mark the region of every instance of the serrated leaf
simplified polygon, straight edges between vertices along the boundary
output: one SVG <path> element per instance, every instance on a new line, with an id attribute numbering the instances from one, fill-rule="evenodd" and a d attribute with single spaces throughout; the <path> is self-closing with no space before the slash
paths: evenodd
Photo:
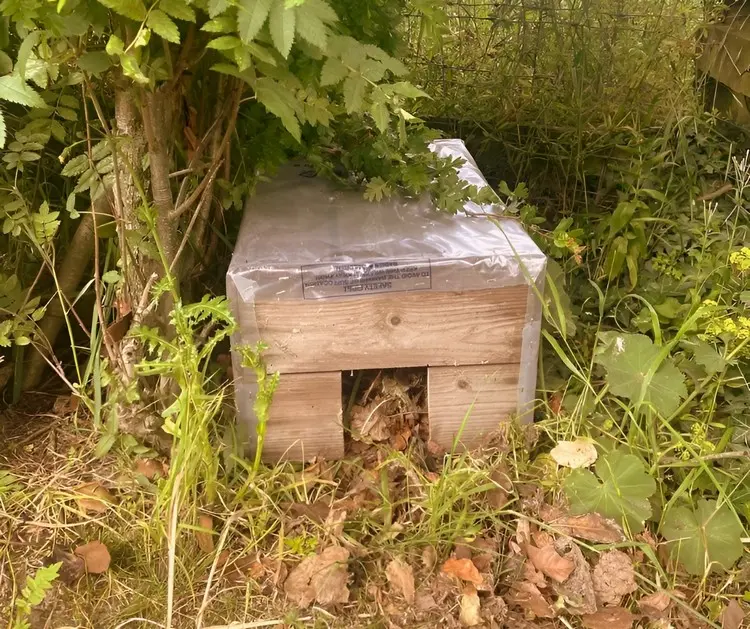
<path id="1" fill-rule="evenodd" d="M 324 64 L 321 71 L 321 77 L 320 82 L 323 87 L 337 84 L 345 78 L 349 72 L 349 70 L 340 60 L 333 57 L 329 57 Z"/>
<path id="2" fill-rule="evenodd" d="M 631 403 L 639 403 L 644 385 L 643 402 L 650 403 L 661 415 L 666 417 L 672 414 L 687 395 L 687 391 L 682 374 L 669 358 L 664 360 L 649 382 L 645 382 L 649 370 L 657 359 L 661 351 L 646 335 L 622 333 L 610 331 L 600 333 L 601 344 L 597 349 L 595 361 L 607 370 L 607 381 L 611 393 L 629 399 Z"/>
<path id="3" fill-rule="evenodd" d="M 17 59 L 15 67 L 17 74 L 25 79 L 29 78 L 27 74 L 27 64 L 31 56 L 33 48 L 39 41 L 41 31 L 32 31 L 28 36 L 23 39 L 18 49 Z"/>
<path id="4" fill-rule="evenodd" d="M 337 18 L 336 14 L 330 6 L 322 0 L 307 0 L 296 8 L 297 14 L 297 32 L 300 37 L 309 43 L 325 51 L 327 49 L 328 37 L 328 31 L 327 24 L 335 22 Z"/>
<path id="5" fill-rule="evenodd" d="M 719 506 L 715 500 L 698 500 L 695 511 L 685 506 L 673 507 L 667 512 L 661 532 L 669 542 L 669 547 L 673 557 L 682 563 L 692 575 L 703 575 L 715 569 L 719 566 L 727 570 L 743 555 L 743 545 L 742 540 L 743 528 L 736 516 L 726 504 Z"/>
<path id="6" fill-rule="evenodd" d="M 108 55 L 103 52 L 87 52 L 78 58 L 77 62 L 80 69 L 92 75 L 98 75 L 105 71 L 110 67 L 112 63 Z"/>
<path id="7" fill-rule="evenodd" d="M 32 88 L 26 84 L 24 80 L 15 74 L 0 77 L 0 100 L 4 100 L 29 107 L 42 108 L 47 108 L 46 104 L 39 94 Z"/>
<path id="8" fill-rule="evenodd" d="M 173 18 L 185 21 L 195 22 L 196 16 L 194 9 L 184 0 L 159 0 L 158 8 L 165 13 Z"/>
<path id="9" fill-rule="evenodd" d="M 5 148 L 6 138 L 7 133 L 5 120 L 4 113 L 0 110 L 0 149 Z"/>
<path id="10" fill-rule="evenodd" d="M 142 0 L 98 0 L 100 4 L 119 14 L 136 21 L 141 21 L 146 18 L 147 10 Z"/>
<path id="11" fill-rule="evenodd" d="M 634 533 L 642 530 L 646 519 L 652 514 L 649 499 L 656 490 L 656 482 L 647 472 L 642 462 L 638 457 L 615 450 L 599 458 L 595 466 L 596 474 L 584 469 L 574 469 L 565 480 L 564 487 L 573 514 L 582 514 L 596 512 L 605 517 L 615 519 L 627 526 Z"/>
<path id="12" fill-rule="evenodd" d="M 265 23 L 270 11 L 272 0 L 240 0 L 237 17 L 238 31 L 240 37 L 244 42 L 249 43 L 256 37 L 258 33 Z"/>
<path id="13" fill-rule="evenodd" d="M 296 14 L 294 9 L 287 9 L 284 4 L 284 0 L 277 0 L 270 10 L 269 23 L 269 28 L 272 40 L 277 50 L 286 58 L 289 54 L 294 40 L 295 28 L 295 20 Z"/>
<path id="14" fill-rule="evenodd" d="M 688 341 L 683 341 L 681 345 L 690 350 L 696 363 L 704 367 L 707 374 L 713 374 L 721 371 L 726 367 L 726 362 L 714 346 L 705 341 L 696 338 Z"/>
<path id="15" fill-rule="evenodd" d="M 201 27 L 201 30 L 206 32 L 221 33 L 227 33 L 234 32 L 236 27 L 236 21 L 234 18 L 227 16 L 222 16 L 210 20 Z"/>
<path id="16" fill-rule="evenodd" d="M 427 93 L 408 82 L 401 81 L 384 87 L 385 90 L 390 92 L 399 94 L 409 98 L 430 98 Z"/>
<path id="17" fill-rule="evenodd" d="M 170 17 L 161 10 L 155 9 L 150 12 L 146 24 L 150 28 L 158 35 L 169 42 L 176 43 L 180 43 L 180 35 L 178 27 Z"/>
<path id="18" fill-rule="evenodd" d="M 289 103 L 295 98 L 293 94 L 276 81 L 267 77 L 264 77 L 257 80 L 255 87 L 255 92 L 257 100 L 271 113 L 279 117 L 287 131 L 299 142 L 301 139 L 301 130 L 293 108 Z"/>
<path id="19" fill-rule="evenodd" d="M 209 0 L 208 5 L 208 13 L 211 18 L 214 18 L 222 13 L 231 6 L 229 0 Z"/>
<path id="20" fill-rule="evenodd" d="M 382 103 L 373 103 L 370 108 L 370 112 L 378 129 L 381 133 L 387 130 L 390 117 L 388 107 Z"/>
<path id="21" fill-rule="evenodd" d="M 356 74 L 348 77 L 344 82 L 343 89 L 346 111 L 350 114 L 361 111 L 368 84 L 363 76 Z"/>
<path id="22" fill-rule="evenodd" d="M 270 50 L 254 42 L 249 44 L 245 44 L 247 51 L 256 58 L 272 66 L 277 66 L 277 61 Z"/>
<path id="23" fill-rule="evenodd" d="M 71 192 L 68 196 L 66 203 L 66 210 L 70 215 L 72 219 L 78 218 L 79 214 L 75 207 L 76 197 L 76 192 Z"/>
<path id="24" fill-rule="evenodd" d="M 240 39 L 234 36 L 221 36 L 210 41 L 205 47 L 218 50 L 230 50 L 238 47 L 242 45 L 242 43 Z"/>

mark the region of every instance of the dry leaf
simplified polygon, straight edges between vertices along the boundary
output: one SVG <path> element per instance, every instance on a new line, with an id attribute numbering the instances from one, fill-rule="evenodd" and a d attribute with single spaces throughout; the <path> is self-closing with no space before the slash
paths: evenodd
<path id="1" fill-rule="evenodd" d="M 561 441 L 551 450 L 550 455 L 559 466 L 575 469 L 589 467 L 597 460 L 598 454 L 596 449 L 592 442 L 586 439 L 578 439 L 575 441 Z"/>
<path id="2" fill-rule="evenodd" d="M 432 610 L 436 608 L 437 604 L 432 594 L 425 592 L 421 592 L 416 594 L 415 603 L 416 608 L 420 611 L 424 612 Z"/>
<path id="3" fill-rule="evenodd" d="M 554 618 L 555 612 L 535 584 L 527 582 L 523 582 L 514 585 L 512 590 L 506 596 L 507 602 L 517 605 L 527 612 L 532 612 L 536 617 L 547 618 Z"/>
<path id="4" fill-rule="evenodd" d="M 490 476 L 490 480 L 496 484 L 496 487 L 487 492 L 487 500 L 490 506 L 496 509 L 501 509 L 507 505 L 509 501 L 508 496 L 513 489 L 513 484 L 504 463 L 500 463 L 493 471 Z"/>
<path id="5" fill-rule="evenodd" d="M 63 395 L 56 397 L 53 407 L 53 413 L 58 416 L 62 416 L 76 411 L 79 404 L 79 397 L 72 395 Z"/>
<path id="6" fill-rule="evenodd" d="M 573 571 L 575 567 L 573 561 L 560 556 L 552 544 L 548 544 L 539 549 L 529 543 L 526 547 L 527 554 L 535 568 L 550 578 L 560 583 L 564 582 L 570 575 Z"/>
<path id="7" fill-rule="evenodd" d="M 325 549 L 319 554 L 306 558 L 292 570 L 284 584 L 285 593 L 299 606 L 305 608 L 316 601 L 322 605 L 347 602 L 349 598 L 349 591 L 347 585 L 349 577 L 346 563 L 349 558 L 349 551 L 341 546 L 332 546 Z"/>
<path id="8" fill-rule="evenodd" d="M 91 482 L 78 487 L 76 491 L 83 497 L 77 497 L 77 502 L 79 506 L 84 512 L 91 513 L 103 513 L 107 511 L 110 504 L 114 502 L 113 497 L 107 488 L 96 482 Z"/>
<path id="9" fill-rule="evenodd" d="M 667 591 L 663 590 L 659 590 L 649 595 L 643 597 L 638 601 L 638 605 L 642 613 L 646 615 L 650 618 L 655 619 L 666 617 L 666 613 L 670 606 L 672 601 Z"/>
<path id="10" fill-rule="evenodd" d="M 530 523 L 528 519 L 524 517 L 518 518 L 515 535 L 515 540 L 519 546 L 524 546 L 529 542 L 531 538 L 530 527 Z"/>
<path id="11" fill-rule="evenodd" d="M 483 580 L 481 575 L 471 560 L 466 558 L 462 559 L 450 558 L 442 565 L 442 572 L 468 582 L 478 585 L 482 584 Z"/>
<path id="12" fill-rule="evenodd" d="M 479 597 L 475 587 L 470 583 L 464 585 L 462 596 L 460 602 L 460 609 L 459 620 L 462 625 L 468 627 L 475 626 L 481 623 L 481 619 L 480 612 L 481 606 Z"/>
<path id="13" fill-rule="evenodd" d="M 195 535 L 197 543 L 201 551 L 208 554 L 214 551 L 213 528 L 213 520 L 211 516 L 207 514 L 201 514 L 198 519 L 198 525 L 200 528 L 206 530 L 196 530 Z"/>
<path id="14" fill-rule="evenodd" d="M 423 549 L 422 554 L 422 563 L 424 567 L 428 570 L 432 570 L 437 562 L 437 554 L 436 550 L 432 545 L 428 545 Z"/>
<path id="15" fill-rule="evenodd" d="M 103 573 L 108 569 L 111 559 L 108 549 L 102 542 L 96 540 L 86 544 L 76 547 L 73 553 L 83 559 L 86 572 L 93 574 L 99 574 Z"/>
<path id="16" fill-rule="evenodd" d="M 69 586 L 74 585 L 85 573 L 85 564 L 84 559 L 57 546 L 53 550 L 51 556 L 45 561 L 45 565 L 60 563 L 61 565 L 58 572 L 60 581 Z"/>
<path id="17" fill-rule="evenodd" d="M 367 406 L 354 405 L 350 411 L 351 421 L 351 430 L 356 439 L 362 440 L 364 438 L 376 442 L 387 441 L 391 436 L 391 419 L 383 411 L 383 407 L 382 400 L 375 398 Z"/>
<path id="18" fill-rule="evenodd" d="M 630 557 L 622 551 L 612 550 L 601 555 L 592 575 L 595 593 L 598 601 L 605 605 L 619 605 L 623 597 L 638 590 L 635 580 L 635 574 Z"/>
<path id="19" fill-rule="evenodd" d="M 583 625 L 588 629 L 630 629 L 636 617 L 630 611 L 621 607 L 606 607 L 592 614 L 583 615 L 582 618 Z"/>
<path id="20" fill-rule="evenodd" d="M 605 518 L 597 513 L 586 514 L 574 516 L 564 513 L 558 509 L 545 504 L 540 508 L 539 515 L 544 521 L 554 527 L 555 531 L 567 536 L 579 538 L 598 543 L 617 543 L 625 540 L 625 536 L 619 524 L 614 520 Z"/>
<path id="21" fill-rule="evenodd" d="M 397 557 L 389 563 L 386 569 L 386 576 L 390 585 L 403 596 L 407 603 L 413 604 L 415 600 L 415 593 L 414 576 L 412 567 L 401 559 Z"/>
<path id="22" fill-rule="evenodd" d="M 523 576 L 524 580 L 528 581 L 540 588 L 546 587 L 547 583 L 542 573 L 538 571 L 530 561 L 525 561 L 523 568 Z"/>
<path id="23" fill-rule="evenodd" d="M 558 595 L 564 597 L 569 611 L 575 614 L 591 614 L 597 611 L 596 598 L 590 568 L 577 544 L 568 538 L 562 538 L 555 541 L 555 546 L 558 552 L 574 563 L 575 568 L 567 580 L 563 584 L 553 583 L 552 587 Z"/>
<path id="24" fill-rule="evenodd" d="M 736 599 L 732 599 L 723 610 L 721 616 L 721 623 L 722 629 L 738 629 L 740 628 L 745 617 L 745 613 L 740 603 Z"/>
<path id="25" fill-rule="evenodd" d="M 153 480 L 156 478 L 165 477 L 167 474 L 166 466 L 163 462 L 156 459 L 140 459 L 136 461 L 135 470 L 138 473 L 143 475 L 147 480 Z"/>

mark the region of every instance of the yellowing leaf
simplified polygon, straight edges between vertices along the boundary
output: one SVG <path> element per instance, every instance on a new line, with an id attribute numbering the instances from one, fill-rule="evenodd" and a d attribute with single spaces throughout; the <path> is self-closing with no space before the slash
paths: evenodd
<path id="1" fill-rule="evenodd" d="M 237 18 L 238 32 L 242 40 L 247 43 L 251 42 L 256 36 L 265 23 L 270 11 L 272 0 L 240 0 Z"/>
<path id="2" fill-rule="evenodd" d="M 295 20 L 296 14 L 294 9 L 289 9 L 285 7 L 284 0 L 276 0 L 276 3 L 271 8 L 269 20 L 269 28 L 274 45 L 279 52 L 286 58 L 289 54 L 294 40 L 295 28 Z"/>
<path id="3" fill-rule="evenodd" d="M 584 439 L 578 439 L 575 441 L 561 441 L 551 450 L 550 455 L 558 465 L 574 469 L 588 467 L 596 462 L 598 455 L 596 448 L 591 441 Z"/>
<path id="4" fill-rule="evenodd" d="M 180 43 L 180 34 L 177 26 L 167 14 L 162 11 L 155 9 L 150 12 L 146 23 L 148 27 L 161 37 L 169 42 L 176 43 Z"/>

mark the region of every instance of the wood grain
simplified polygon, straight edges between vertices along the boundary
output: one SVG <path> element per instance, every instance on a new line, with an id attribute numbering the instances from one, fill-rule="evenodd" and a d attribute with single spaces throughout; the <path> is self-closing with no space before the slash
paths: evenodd
<path id="1" fill-rule="evenodd" d="M 263 460 L 270 462 L 281 460 L 306 461 L 316 457 L 331 459 L 343 458 L 344 452 L 344 437 L 342 425 L 342 401 L 341 372 L 331 372 L 292 374 L 282 374 L 273 399 L 263 452 Z"/>
<path id="2" fill-rule="evenodd" d="M 340 370 L 497 363 L 514 363 L 520 361 L 521 339 L 529 292 L 527 285 L 503 288 L 460 292 L 407 292 L 313 300 L 262 302 L 245 306 L 244 317 L 256 317 L 262 340 L 270 346 L 264 357 L 269 370 L 290 373 Z"/>
<path id="3" fill-rule="evenodd" d="M 496 429 L 502 421 L 507 421 L 517 410 L 519 364 L 489 365 L 454 367 L 429 367 L 428 372 L 428 407 L 430 438 L 446 449 L 450 449 L 454 439 L 461 429 L 464 419 L 468 415 L 460 440 L 465 447 L 472 447 L 481 442 L 482 436 Z"/>

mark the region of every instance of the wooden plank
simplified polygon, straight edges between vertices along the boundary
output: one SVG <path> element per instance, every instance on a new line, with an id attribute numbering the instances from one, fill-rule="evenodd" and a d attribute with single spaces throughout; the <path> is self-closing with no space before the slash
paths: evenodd
<path id="1" fill-rule="evenodd" d="M 520 362 L 521 337 L 530 289 L 525 285 L 504 288 L 459 292 L 424 291 L 376 294 L 365 296 L 313 300 L 257 302 L 253 311 L 243 313 L 245 317 L 255 317 L 263 340 L 270 346 L 264 357 L 269 370 L 285 373 L 342 370 Z M 248 303 L 243 308 L 252 309 Z"/>
<path id="2" fill-rule="evenodd" d="M 264 461 L 274 462 L 279 460 L 306 461 L 316 457 L 331 459 L 343 458 L 344 452 L 344 436 L 342 424 L 341 372 L 321 372 L 323 373 L 282 374 L 273 399 L 264 445 L 263 456 Z"/>
<path id="3" fill-rule="evenodd" d="M 428 372 L 428 410 L 430 438 L 444 448 L 449 449 L 462 424 L 467 413 L 471 410 L 460 438 L 461 444 L 471 447 L 478 444 L 484 435 L 496 429 L 500 423 L 507 420 L 517 411 L 519 364 L 494 364 L 457 367 L 429 367 Z"/>

